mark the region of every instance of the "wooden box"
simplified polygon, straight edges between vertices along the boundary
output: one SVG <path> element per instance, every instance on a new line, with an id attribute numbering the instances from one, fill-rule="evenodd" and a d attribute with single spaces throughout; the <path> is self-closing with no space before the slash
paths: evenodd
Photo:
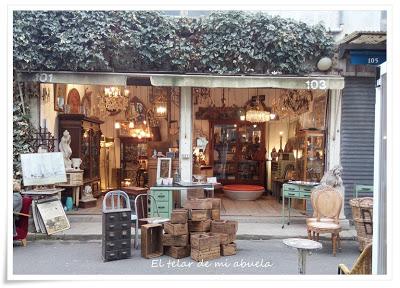
<path id="1" fill-rule="evenodd" d="M 190 219 L 193 221 L 202 221 L 210 219 L 210 210 L 203 209 L 201 210 L 192 210 L 194 209 L 190 210 Z"/>
<path id="2" fill-rule="evenodd" d="M 200 233 L 202 234 L 197 234 L 191 235 L 190 240 L 192 250 L 193 249 L 200 250 L 200 251 L 209 250 L 214 247 L 218 247 L 220 244 L 220 240 L 218 235 L 211 235 L 208 233 Z"/>
<path id="3" fill-rule="evenodd" d="M 205 198 L 205 194 L 203 189 L 191 189 L 187 191 L 187 199 L 191 200 L 192 199 L 201 199 Z"/>
<path id="4" fill-rule="evenodd" d="M 173 210 L 172 210 L 170 219 L 172 224 L 183 224 L 187 223 L 188 219 L 188 210 L 186 209 L 175 209 Z"/>
<path id="5" fill-rule="evenodd" d="M 206 261 L 219 258 L 221 256 L 220 253 L 220 246 L 216 247 L 214 247 L 209 250 L 205 251 L 195 250 L 197 249 L 191 249 L 191 258 L 196 261 L 198 262 L 202 261 Z"/>
<path id="6" fill-rule="evenodd" d="M 176 246 L 165 246 L 164 249 L 164 254 L 177 259 L 185 258 L 190 256 L 190 246 L 182 246 L 184 247 Z"/>
<path id="7" fill-rule="evenodd" d="M 174 246 L 183 247 L 188 245 L 189 243 L 189 235 L 184 235 L 176 236 L 169 234 L 164 234 L 162 237 L 162 245 L 165 246 Z"/>
<path id="8" fill-rule="evenodd" d="M 219 198 L 208 198 L 211 199 L 212 205 L 212 209 L 216 209 L 220 210 L 221 208 L 221 199 Z"/>
<path id="9" fill-rule="evenodd" d="M 212 209 L 211 212 L 211 219 L 214 220 L 220 220 L 220 209 Z"/>
<path id="10" fill-rule="evenodd" d="M 225 220 L 213 220 L 211 224 L 211 232 L 218 233 L 232 234 L 236 234 L 238 227 L 238 223 L 237 221 Z"/>
<path id="11" fill-rule="evenodd" d="M 163 229 L 161 224 L 146 224 L 141 226 L 141 256 L 148 259 L 158 257 L 163 255 L 163 248 L 162 241 Z"/>
<path id="12" fill-rule="evenodd" d="M 199 221 L 193 221 L 189 220 L 188 222 L 189 226 L 189 228 L 188 226 L 190 232 L 209 232 L 210 230 L 211 224 L 211 220 Z"/>
<path id="13" fill-rule="evenodd" d="M 185 235 L 189 233 L 188 230 L 188 225 L 187 223 L 183 224 L 173 224 L 169 222 L 165 222 L 167 223 L 164 223 L 164 229 L 167 234 L 170 234 L 174 236 Z"/>
<path id="14" fill-rule="evenodd" d="M 221 255 L 224 256 L 228 256 L 235 255 L 237 251 L 237 248 L 236 243 L 231 243 L 227 244 L 222 244 L 221 247 Z"/>
<path id="15" fill-rule="evenodd" d="M 214 236 L 218 236 L 219 240 L 220 240 L 220 244 L 229 244 L 235 241 L 236 239 L 236 234 L 217 233 L 216 233 L 212 232 L 207 234 Z"/>
<path id="16" fill-rule="evenodd" d="M 83 185 L 83 170 L 79 170 L 81 171 L 76 171 L 66 172 L 67 182 L 66 184 L 73 186 L 78 186 Z"/>
<path id="17" fill-rule="evenodd" d="M 212 202 L 210 198 L 206 198 L 208 199 L 188 199 L 184 204 L 184 208 L 189 209 L 212 209 Z"/>

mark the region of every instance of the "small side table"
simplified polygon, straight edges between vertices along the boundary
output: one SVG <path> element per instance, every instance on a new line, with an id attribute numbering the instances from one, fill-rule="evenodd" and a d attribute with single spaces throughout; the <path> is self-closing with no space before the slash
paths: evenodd
<path id="1" fill-rule="evenodd" d="M 313 250 L 321 249 L 322 248 L 322 244 L 318 242 L 312 240 L 297 238 L 289 238 L 283 240 L 283 243 L 288 246 L 294 248 L 296 248 L 298 252 L 298 273 L 301 274 L 306 274 L 306 254 L 310 252 L 310 255 Z"/>
<path id="2" fill-rule="evenodd" d="M 71 171 L 66 171 L 67 178 L 67 182 L 65 183 L 61 183 L 55 184 L 59 187 L 70 188 L 72 188 L 73 203 L 74 203 L 77 209 L 79 207 L 80 195 L 80 190 L 84 183 L 83 182 L 83 170 L 69 170 Z"/>

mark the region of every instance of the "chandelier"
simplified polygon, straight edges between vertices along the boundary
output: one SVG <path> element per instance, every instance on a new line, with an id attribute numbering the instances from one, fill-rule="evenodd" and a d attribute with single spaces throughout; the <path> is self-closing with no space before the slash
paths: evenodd
<path id="1" fill-rule="evenodd" d="M 127 109 L 129 101 L 129 90 L 125 88 L 122 92 L 119 87 L 105 87 L 104 90 L 104 95 L 99 96 L 99 106 L 100 112 L 113 112 L 124 111 Z"/>
<path id="2" fill-rule="evenodd" d="M 313 99 L 313 95 L 311 91 L 305 90 L 300 90 L 295 89 L 291 90 L 284 90 L 282 94 L 274 97 L 272 101 L 272 109 L 279 117 L 284 118 L 290 116 L 297 116 L 306 112 L 309 110 L 309 106 Z"/>
<path id="3" fill-rule="evenodd" d="M 148 139 L 152 137 L 152 133 L 151 133 L 149 124 L 146 120 L 140 121 L 131 120 L 129 121 L 119 121 L 115 122 L 115 129 L 119 130 L 119 136 L 126 137 L 131 137 L 141 139 Z"/>
<path id="4" fill-rule="evenodd" d="M 259 96 L 257 96 L 255 105 L 253 107 L 250 103 L 246 112 L 246 120 L 253 123 L 257 123 L 268 122 L 270 119 L 270 112 L 265 110 L 261 104 L 259 100 Z"/>

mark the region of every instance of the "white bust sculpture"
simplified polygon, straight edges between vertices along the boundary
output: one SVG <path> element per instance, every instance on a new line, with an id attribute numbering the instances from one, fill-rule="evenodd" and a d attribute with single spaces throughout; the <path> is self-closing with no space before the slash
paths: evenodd
<path id="1" fill-rule="evenodd" d="M 70 145 L 71 141 L 71 137 L 67 129 L 63 132 L 63 136 L 59 144 L 59 151 L 63 153 L 64 163 L 66 171 L 67 170 L 71 170 L 72 168 L 72 163 L 70 159 L 72 152 Z"/>
<path id="2" fill-rule="evenodd" d="M 91 200 L 96 199 L 93 196 L 92 192 L 92 188 L 88 185 L 86 185 L 83 191 L 82 199 L 83 201 L 87 200 Z"/>

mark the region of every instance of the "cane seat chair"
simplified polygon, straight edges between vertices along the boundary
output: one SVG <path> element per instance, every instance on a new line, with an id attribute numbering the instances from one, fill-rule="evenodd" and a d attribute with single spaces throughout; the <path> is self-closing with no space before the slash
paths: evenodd
<path id="1" fill-rule="evenodd" d="M 343 204 L 343 200 L 340 192 L 333 188 L 329 187 L 324 187 L 316 194 L 314 202 L 316 215 L 316 220 L 308 222 L 307 225 L 308 238 L 312 240 L 311 233 L 313 236 L 313 240 L 319 241 L 319 234 L 331 234 L 333 255 L 336 256 L 336 250 L 337 246 L 340 247 L 340 237 L 341 227 L 339 223 L 339 215 Z M 322 221 L 320 220 L 326 218 L 334 220 L 332 222 Z M 315 235 L 317 235 L 317 239 L 315 239 Z"/>

